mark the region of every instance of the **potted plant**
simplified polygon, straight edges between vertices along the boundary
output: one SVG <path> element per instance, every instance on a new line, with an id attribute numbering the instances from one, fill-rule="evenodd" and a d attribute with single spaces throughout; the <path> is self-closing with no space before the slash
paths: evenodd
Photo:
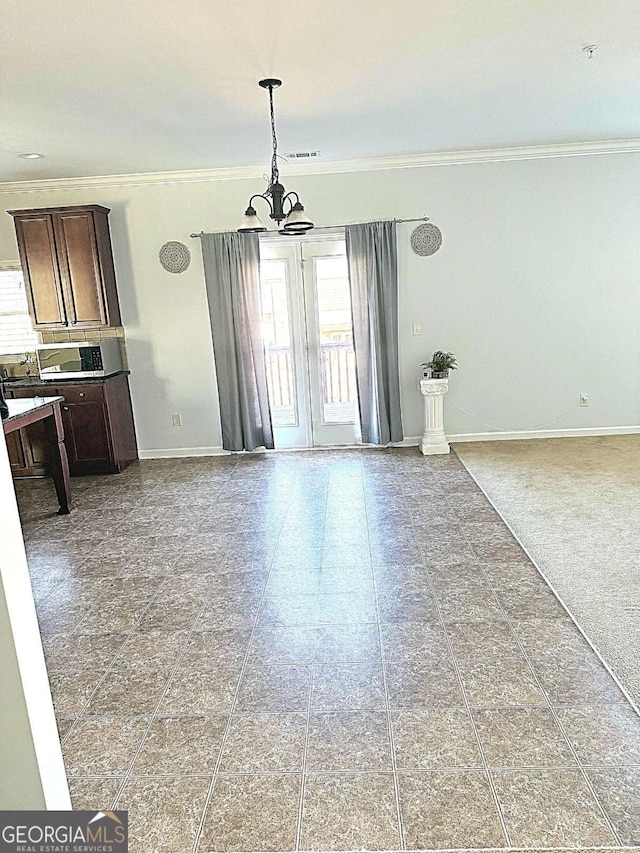
<path id="1" fill-rule="evenodd" d="M 447 378 L 449 375 L 449 371 L 457 369 L 457 363 L 456 358 L 452 352 L 435 351 L 432 356 L 430 361 L 421 365 L 426 377 L 435 379 L 440 378 Z"/>

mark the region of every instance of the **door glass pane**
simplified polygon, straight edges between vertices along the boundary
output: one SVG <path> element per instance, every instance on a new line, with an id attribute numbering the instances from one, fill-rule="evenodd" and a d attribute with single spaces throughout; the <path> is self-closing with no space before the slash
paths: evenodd
<path id="1" fill-rule="evenodd" d="M 357 399 L 350 294 L 346 256 L 328 257 L 318 257 L 314 259 L 317 301 L 322 388 L 322 419 L 324 424 L 356 423 Z"/>
<path id="2" fill-rule="evenodd" d="M 287 275 L 287 266 L 285 260 L 265 260 L 260 263 L 261 287 L 262 326 L 271 414 L 273 427 L 290 426 L 297 426 L 298 420 L 294 383 L 288 284 Z"/>

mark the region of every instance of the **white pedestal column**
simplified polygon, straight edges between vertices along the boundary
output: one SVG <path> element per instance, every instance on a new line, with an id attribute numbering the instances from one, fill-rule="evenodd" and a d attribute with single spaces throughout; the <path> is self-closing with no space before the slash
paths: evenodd
<path id="1" fill-rule="evenodd" d="M 425 427 L 420 446 L 421 452 L 426 455 L 437 454 L 446 454 L 451 451 L 444 432 L 443 399 L 444 395 L 448 390 L 448 378 L 442 379 L 420 379 L 420 390 L 424 398 L 425 408 Z"/>

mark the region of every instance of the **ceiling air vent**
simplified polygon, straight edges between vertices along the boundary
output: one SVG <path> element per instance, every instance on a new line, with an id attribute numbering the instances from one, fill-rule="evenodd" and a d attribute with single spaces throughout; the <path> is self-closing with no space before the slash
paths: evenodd
<path id="1" fill-rule="evenodd" d="M 305 152 L 300 152 L 288 153 L 285 157 L 289 160 L 305 160 L 319 158 L 321 153 L 318 151 L 307 151 Z"/>

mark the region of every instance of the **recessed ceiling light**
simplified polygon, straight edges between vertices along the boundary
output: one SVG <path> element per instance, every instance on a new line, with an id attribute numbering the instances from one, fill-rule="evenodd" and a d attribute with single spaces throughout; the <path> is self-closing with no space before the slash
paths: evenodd
<path id="1" fill-rule="evenodd" d="M 30 160 L 42 159 L 46 156 L 44 154 L 32 152 L 27 152 L 25 153 L 20 153 L 16 155 L 18 158 Z"/>

